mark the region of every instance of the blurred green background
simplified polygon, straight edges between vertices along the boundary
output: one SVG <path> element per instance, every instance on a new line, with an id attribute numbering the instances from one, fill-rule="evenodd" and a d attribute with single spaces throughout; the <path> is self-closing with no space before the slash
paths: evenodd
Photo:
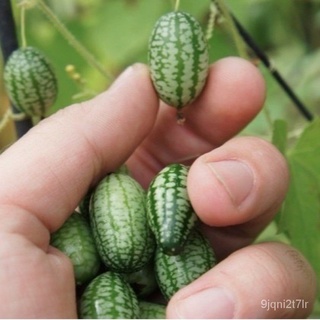
<path id="1" fill-rule="evenodd" d="M 269 55 L 274 64 L 307 107 L 314 113 L 319 113 L 320 57 L 319 49 L 320 41 L 320 0 L 228 0 L 224 1 L 262 49 Z M 174 0 L 70 0 L 66 1 L 48 0 L 47 4 L 76 38 L 88 49 L 105 68 L 115 76 L 127 66 L 135 62 L 147 62 L 147 44 L 150 33 L 155 22 L 161 14 L 173 9 Z M 90 97 L 84 93 L 79 100 L 73 97 L 84 90 L 98 93 L 106 88 L 109 83 L 98 71 L 90 66 L 61 35 L 42 12 L 35 7 L 27 11 L 26 22 L 27 43 L 40 48 L 52 61 L 59 79 L 59 97 L 50 113 L 69 104 Z M 272 121 L 277 118 L 287 119 L 291 135 L 297 133 L 306 122 L 296 110 L 286 95 L 279 87 L 270 74 L 260 63 L 259 65 L 267 83 L 267 98 L 264 110 L 244 132 L 265 137 L 270 137 Z M 222 57 L 239 54 L 227 24 L 222 22 L 215 28 L 213 36 L 210 41 L 210 58 L 212 62 Z M 181 0 L 180 8 L 189 12 L 196 16 L 206 29 L 208 19 L 210 0 Z M 73 82 L 64 70 L 67 64 L 73 64 L 86 83 L 85 89 Z M 16 12 L 18 26 L 19 25 L 18 12 Z"/>
<path id="2" fill-rule="evenodd" d="M 297 95 L 314 115 L 319 115 L 320 108 L 320 0 L 224 0 L 227 6 L 248 31 L 259 46 L 263 49 Z M 102 64 L 105 69 L 115 77 L 125 68 L 135 62 L 147 63 L 147 49 L 149 35 L 157 19 L 163 14 L 174 9 L 175 0 L 47 0 L 46 3 L 60 20 L 82 45 Z M 27 43 L 38 48 L 46 54 L 55 68 L 59 82 L 59 96 L 49 114 L 75 102 L 82 101 L 106 89 L 111 83 L 110 79 L 106 79 L 97 69 L 93 68 L 57 30 L 38 7 L 36 6 L 27 11 L 26 20 Z M 241 134 L 258 136 L 271 140 L 273 123 L 277 118 L 287 121 L 289 142 L 294 143 L 308 123 L 297 110 L 286 94 L 275 81 L 268 70 L 258 61 L 258 65 L 265 79 L 267 87 L 266 101 L 263 109 L 250 125 L 245 128 Z M 227 21 L 222 21 L 215 27 L 213 35 L 209 42 L 211 63 L 226 56 L 239 55 L 234 39 Z M 209 14 L 210 0 L 181 0 L 180 9 L 195 15 L 206 30 Z M 13 125 L 9 124 L 0 134 L 0 151 L 14 140 Z M 81 84 L 71 78 L 65 70 L 66 66 L 73 64 L 81 77 Z M 0 118 L 4 114 L 7 101 L 0 76 Z M 18 33 L 20 23 L 16 0 L 11 0 L 14 7 Z M 320 186 L 320 167 L 317 166 L 317 186 Z M 317 303 L 313 317 L 320 315 L 320 307 Z M 319 212 L 313 218 L 317 222 L 316 229 L 320 225 Z M 311 260 L 320 260 L 316 253 Z M 296 228 L 300 227 L 300 221 L 296 219 Z M 0 58 L 0 75 L 3 64 Z M 320 276 L 320 264 L 318 263 L 318 272 Z M 271 234 L 277 231 L 268 229 Z M 314 242 L 318 249 L 320 243 Z M 305 230 L 302 230 L 301 234 L 303 238 Z M 295 197 L 294 193 L 289 200 Z M 308 236 L 312 240 L 312 234 Z"/>

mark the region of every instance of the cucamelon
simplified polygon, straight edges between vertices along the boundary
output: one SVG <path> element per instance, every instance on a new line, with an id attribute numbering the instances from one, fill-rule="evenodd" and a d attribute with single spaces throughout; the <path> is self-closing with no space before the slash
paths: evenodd
<path id="1" fill-rule="evenodd" d="M 125 164 L 121 165 L 115 172 L 116 173 L 120 173 L 124 174 L 131 175 L 130 172 L 130 171 L 127 165 Z"/>
<path id="2" fill-rule="evenodd" d="M 84 291 L 81 297 L 79 305 L 79 313 L 81 318 L 86 319 L 86 318 L 93 319 L 132 319 L 139 318 L 140 313 L 139 309 L 138 300 L 134 292 L 130 286 L 120 275 L 110 271 L 108 271 L 93 279 Z"/>
<path id="3" fill-rule="evenodd" d="M 215 255 L 211 246 L 205 237 L 197 230 L 194 231 L 189 238 L 183 250 L 179 255 L 173 256 L 166 255 L 160 250 L 156 250 L 155 263 L 155 267 L 156 277 L 159 287 L 165 298 L 169 299 L 180 289 L 195 280 L 214 266 L 216 261 Z"/>
<path id="4" fill-rule="evenodd" d="M 166 317 L 166 306 L 160 304 L 144 301 L 139 301 L 140 315 L 140 319 L 165 319 Z"/>
<path id="5" fill-rule="evenodd" d="M 154 238 L 148 224 L 146 216 L 145 193 L 140 184 L 127 174 L 115 173 L 111 173 L 101 180 L 93 192 L 90 205 L 90 219 L 94 237 L 98 250 L 103 261 L 108 268 L 113 271 L 129 273 L 140 270 L 143 266 L 149 262 L 155 250 L 155 243 Z"/>
<path id="6" fill-rule="evenodd" d="M 10 99 L 19 110 L 29 116 L 45 116 L 47 109 L 52 106 L 56 99 L 58 89 L 56 77 L 52 68 L 46 57 L 37 49 L 31 46 L 23 48 L 19 48 L 12 53 L 7 62 L 4 69 L 4 81 L 6 89 Z"/>
<path id="7" fill-rule="evenodd" d="M 157 244 L 164 253 L 171 255 L 177 254 L 182 250 L 183 246 L 187 239 L 197 220 L 197 217 L 190 203 L 187 191 L 187 181 L 188 167 L 181 164 L 170 164 L 160 171 L 153 180 L 149 186 L 147 194 L 147 215 L 149 224 L 155 236 Z"/>
<path id="8" fill-rule="evenodd" d="M 76 283 L 79 285 L 83 284 L 94 278 L 97 274 L 101 265 L 101 261 L 93 239 L 92 233 L 89 225 L 86 219 L 81 214 L 74 212 L 57 231 L 52 234 L 50 244 L 61 251 L 69 257 L 73 265 Z"/>
<path id="9" fill-rule="evenodd" d="M 149 62 L 152 80 L 159 97 L 170 106 L 180 109 L 190 103 L 200 94 L 205 84 L 208 73 L 208 67 L 209 63 L 207 43 L 201 26 L 195 18 L 186 12 L 177 11 L 165 14 L 156 22 L 149 41 Z"/>

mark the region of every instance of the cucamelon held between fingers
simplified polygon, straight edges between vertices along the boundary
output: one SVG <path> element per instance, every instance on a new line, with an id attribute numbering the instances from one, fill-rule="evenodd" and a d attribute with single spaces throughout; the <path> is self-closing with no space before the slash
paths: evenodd
<path id="1" fill-rule="evenodd" d="M 69 257 L 73 265 L 76 283 L 79 285 L 83 284 L 94 278 L 97 274 L 101 265 L 101 261 L 93 239 L 93 236 L 88 222 L 85 217 L 80 214 L 81 213 L 74 212 L 57 231 L 52 234 L 50 244 L 61 251 Z"/>
<path id="2" fill-rule="evenodd" d="M 160 304 L 144 301 L 139 301 L 140 315 L 140 319 L 165 319 L 166 317 L 166 306 Z"/>
<path id="3" fill-rule="evenodd" d="M 50 64 L 47 59 L 40 51 L 33 47 L 27 47 L 23 48 L 19 48 L 12 53 L 7 62 L 4 69 L 4 83 L 10 99 L 19 110 L 29 116 L 38 116 L 43 117 L 56 100 L 58 90 L 56 77 Z"/>
<path id="4" fill-rule="evenodd" d="M 102 260 L 110 270 L 123 273 L 130 273 L 139 270 L 150 261 L 155 249 L 155 244 L 154 237 L 148 225 L 146 214 L 145 192 L 141 186 L 133 178 L 126 174 L 116 173 L 111 173 L 101 180 L 93 192 L 90 204 L 90 217 L 91 225 L 95 241 Z"/>
<path id="5" fill-rule="evenodd" d="M 156 251 L 155 264 L 156 277 L 159 287 L 165 298 L 169 300 L 178 290 L 195 280 L 214 266 L 216 262 L 215 254 L 210 244 L 205 237 L 201 234 L 199 230 L 195 230 L 190 236 L 183 250 L 179 255 L 173 256 L 166 255 L 159 249 Z"/>
<path id="6" fill-rule="evenodd" d="M 171 255 L 176 255 L 181 251 L 191 231 L 194 227 L 197 221 L 197 217 L 191 205 L 187 192 L 187 181 L 188 167 L 181 164 L 170 164 L 159 172 L 149 186 L 147 194 L 147 215 L 149 224 L 155 236 L 157 244 L 164 253 Z"/>
<path id="7" fill-rule="evenodd" d="M 138 300 L 134 292 L 130 286 L 120 275 L 110 271 L 103 273 L 91 281 L 89 285 L 88 285 L 80 299 L 79 308 L 80 317 L 84 319 L 134 319 L 139 318 L 140 314 Z"/>
<path id="8" fill-rule="evenodd" d="M 169 105 L 178 109 L 182 108 L 193 101 L 201 92 L 205 84 L 208 73 L 209 61 L 207 43 L 201 26 L 197 20 L 187 12 L 175 11 L 163 15 L 156 23 L 151 35 L 149 42 L 149 63 L 154 86 L 160 98 Z"/>

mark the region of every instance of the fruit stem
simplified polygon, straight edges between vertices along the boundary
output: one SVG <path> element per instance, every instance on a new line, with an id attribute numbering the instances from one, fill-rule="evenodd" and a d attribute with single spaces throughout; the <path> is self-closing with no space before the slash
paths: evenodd
<path id="1" fill-rule="evenodd" d="M 11 117 L 12 111 L 9 109 L 7 109 L 5 113 L 3 115 L 1 120 L 0 121 L 0 133 L 1 133 L 9 122 Z"/>
<path id="2" fill-rule="evenodd" d="M 21 47 L 24 48 L 27 46 L 26 36 L 25 27 L 25 6 L 23 5 L 21 5 L 20 11 L 20 15 L 21 33 Z"/>
<path id="3" fill-rule="evenodd" d="M 69 43 L 85 60 L 105 77 L 108 81 L 112 81 L 115 77 L 107 71 L 94 57 L 75 37 L 62 23 L 58 18 L 51 10 L 42 0 L 38 0 L 37 5 L 47 17 L 56 28 L 64 37 Z"/>
<path id="4" fill-rule="evenodd" d="M 184 115 L 183 111 L 179 110 L 178 109 L 176 116 L 177 120 L 177 124 L 180 125 L 184 125 L 184 124 L 186 120 L 185 116 Z"/>
<path id="5" fill-rule="evenodd" d="M 180 0 L 176 0 L 175 7 L 174 11 L 175 9 L 176 13 L 179 9 L 180 4 Z"/>

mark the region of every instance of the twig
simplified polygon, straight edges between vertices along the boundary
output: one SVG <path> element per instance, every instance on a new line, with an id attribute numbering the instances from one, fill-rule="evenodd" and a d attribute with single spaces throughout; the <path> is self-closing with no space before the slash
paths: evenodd
<path id="1" fill-rule="evenodd" d="M 257 57 L 261 60 L 264 65 L 269 71 L 273 77 L 277 82 L 280 86 L 286 93 L 299 111 L 308 121 L 312 121 L 314 118 L 313 114 L 307 108 L 300 100 L 284 79 L 278 70 L 274 66 L 271 62 L 269 58 L 265 53 L 256 43 L 245 29 L 232 13 L 230 14 L 239 33 L 242 37 L 248 46 L 253 50 Z"/>
<path id="2" fill-rule="evenodd" d="M 212 0 L 212 1 L 220 12 L 222 16 L 223 16 L 227 23 L 227 25 L 231 33 L 234 42 L 240 57 L 246 59 L 248 58 L 248 54 L 244 43 L 242 37 L 241 39 L 241 34 L 239 37 L 239 33 L 234 23 L 231 15 L 227 7 L 224 2 L 224 0 Z"/>
<path id="3" fill-rule="evenodd" d="M 69 43 L 86 61 L 104 76 L 108 81 L 112 81 L 115 77 L 105 69 L 103 65 L 101 65 L 89 51 L 78 41 L 75 37 L 64 25 L 58 18 L 44 2 L 43 0 L 38 0 L 37 3 L 38 6 L 41 10 L 56 28 L 63 36 Z"/>

